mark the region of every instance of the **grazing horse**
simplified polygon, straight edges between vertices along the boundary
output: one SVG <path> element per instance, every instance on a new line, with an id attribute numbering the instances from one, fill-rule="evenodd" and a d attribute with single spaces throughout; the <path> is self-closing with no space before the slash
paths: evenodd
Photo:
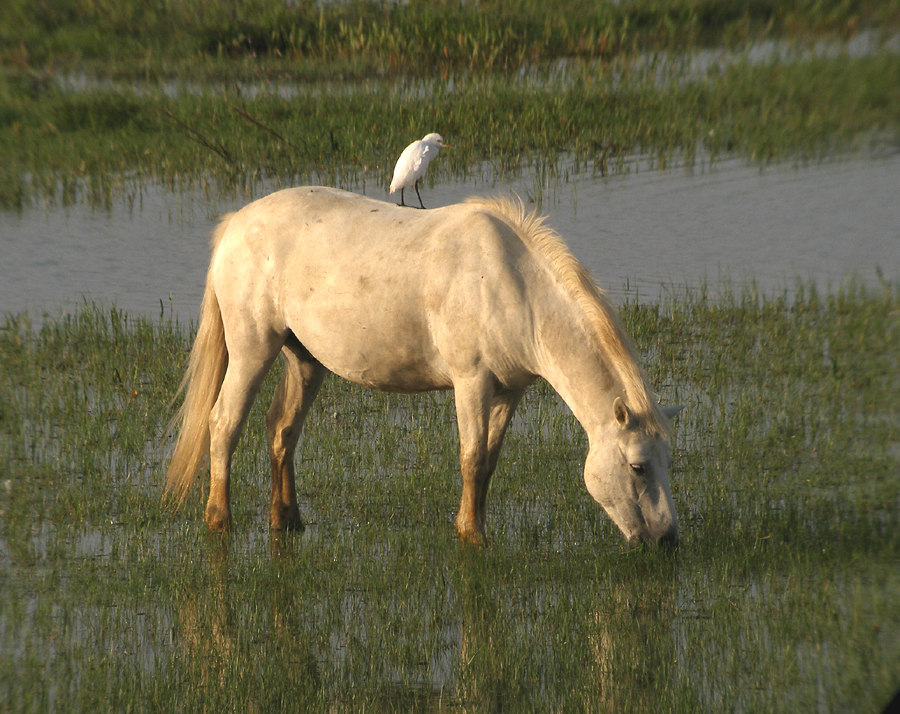
<path id="1" fill-rule="evenodd" d="M 453 389 L 458 426 L 463 493 L 455 524 L 460 540 L 485 544 L 485 500 L 507 427 L 525 389 L 540 375 L 558 392 L 588 434 L 589 449 L 584 468 L 585 485 L 630 542 L 677 543 L 678 524 L 669 486 L 668 422 L 680 408 L 661 408 L 653 397 L 613 308 L 560 238 L 518 200 L 474 198 L 457 205 L 415 212 L 330 187 L 300 187 L 275 192 L 222 219 L 215 232 L 199 324 L 183 383 L 184 401 L 172 424 L 179 431 L 167 473 L 166 494 L 181 504 L 209 456 L 210 488 L 204 517 L 210 529 L 226 529 L 231 521 L 229 489 L 231 459 L 243 425 L 262 380 L 280 352 L 285 366 L 266 420 L 272 474 L 270 528 L 302 528 L 295 491 L 294 454 L 304 419 L 328 371 L 367 387 L 400 392 Z"/>

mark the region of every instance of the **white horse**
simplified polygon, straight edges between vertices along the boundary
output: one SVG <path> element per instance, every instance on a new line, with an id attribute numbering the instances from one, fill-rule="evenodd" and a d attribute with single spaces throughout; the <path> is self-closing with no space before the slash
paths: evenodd
<path id="1" fill-rule="evenodd" d="M 181 503 L 210 455 L 210 489 L 204 517 L 210 529 L 227 529 L 231 520 L 229 488 L 231 458 L 257 389 L 280 351 L 285 369 L 266 420 L 272 473 L 270 528 L 303 528 L 296 499 L 293 458 L 303 422 L 327 371 L 367 387 L 403 392 L 453 388 L 459 433 L 462 495 L 455 526 L 460 540 L 485 544 L 485 499 L 507 427 L 524 390 L 539 376 L 547 380 L 571 409 L 590 439 L 583 476 L 589 493 L 603 506 L 629 542 L 677 543 L 678 525 L 669 485 L 670 452 L 667 443 L 669 420 L 680 408 L 661 408 L 651 394 L 613 308 L 560 239 L 534 212 L 527 216 L 520 200 L 480 199 L 429 211 L 408 211 L 391 204 L 323 186 L 280 190 L 223 218 L 216 230 L 198 329 L 183 383 L 185 398 L 174 422 L 180 429 L 167 474 L 166 493 Z"/>

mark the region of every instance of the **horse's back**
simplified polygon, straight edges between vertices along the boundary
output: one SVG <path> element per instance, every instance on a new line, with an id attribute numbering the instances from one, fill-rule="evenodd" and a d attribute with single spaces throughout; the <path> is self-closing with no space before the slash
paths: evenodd
<path id="1" fill-rule="evenodd" d="M 224 310 L 265 322 L 270 330 L 293 333 L 310 353 L 332 371 L 365 385 L 408 391 L 451 387 L 454 375 L 473 368 L 498 351 L 510 377 L 523 369 L 515 364 L 527 346 L 530 317 L 523 263 L 527 263 L 527 250 L 510 226 L 477 206 L 462 204 L 425 211 L 409 209 L 327 187 L 285 189 L 254 202 L 232 216 L 214 258 L 216 291 Z"/>

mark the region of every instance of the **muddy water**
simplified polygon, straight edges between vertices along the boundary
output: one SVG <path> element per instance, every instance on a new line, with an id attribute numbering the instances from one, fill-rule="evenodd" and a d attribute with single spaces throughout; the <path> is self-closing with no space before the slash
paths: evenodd
<path id="1" fill-rule="evenodd" d="M 705 284 L 713 293 L 727 284 L 737 289 L 755 282 L 765 295 L 791 290 L 798 280 L 814 282 L 821 290 L 834 290 L 851 278 L 872 287 L 879 285 L 878 271 L 890 282 L 900 281 L 900 152 L 889 156 L 835 160 L 806 167 L 777 166 L 761 170 L 736 160 L 692 170 L 651 171 L 634 164 L 628 175 L 606 178 L 568 172 L 542 183 L 532 174 L 508 182 L 454 181 L 424 187 L 422 196 L 429 207 L 449 204 L 474 194 L 513 190 L 524 198 L 539 199 L 541 209 L 596 278 L 616 299 L 656 300 L 673 289 L 696 289 Z M 21 212 L 0 212 L 0 313 L 29 312 L 35 319 L 77 309 L 86 299 L 155 318 L 162 311 L 188 321 L 197 315 L 208 256 L 208 236 L 217 214 L 242 206 L 250 199 L 210 200 L 201 191 L 176 193 L 152 187 L 106 211 L 83 206 L 31 208 Z M 370 181 L 365 192 L 372 197 L 390 199 L 381 187 Z"/>

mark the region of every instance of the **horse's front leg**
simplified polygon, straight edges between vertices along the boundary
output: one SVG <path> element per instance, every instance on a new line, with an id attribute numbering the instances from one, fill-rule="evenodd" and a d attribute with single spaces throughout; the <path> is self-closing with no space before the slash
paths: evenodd
<path id="1" fill-rule="evenodd" d="M 462 479 L 462 496 L 456 520 L 456 530 L 460 540 L 478 546 L 487 545 L 485 530 L 485 498 L 489 476 L 488 428 L 490 404 L 493 393 L 493 378 L 489 375 L 480 375 L 470 378 L 454 381 L 454 394 L 460 442 L 460 464 Z"/>
<path id="2" fill-rule="evenodd" d="M 491 480 L 496 468 L 505 433 L 524 391 L 522 389 L 513 391 L 500 391 L 494 395 L 488 410 L 486 464 L 475 469 L 474 488 L 467 494 L 465 483 L 466 465 L 462 466 L 464 477 L 464 490 L 460 513 L 462 513 L 464 507 L 474 514 L 474 521 L 480 525 L 481 536 L 473 538 L 461 533 L 460 539 L 484 545 L 486 541 L 485 534 L 486 499 Z M 466 462 L 461 454 L 461 463 Z M 456 524 L 459 531 L 459 517 Z"/>
<path id="3" fill-rule="evenodd" d="M 300 530 L 303 526 L 296 497 L 294 455 L 306 415 L 317 394 L 325 375 L 325 369 L 307 353 L 295 339 L 287 343 L 282 352 L 284 359 L 284 372 L 266 419 L 272 477 L 270 509 L 270 527 L 274 530 Z"/>

